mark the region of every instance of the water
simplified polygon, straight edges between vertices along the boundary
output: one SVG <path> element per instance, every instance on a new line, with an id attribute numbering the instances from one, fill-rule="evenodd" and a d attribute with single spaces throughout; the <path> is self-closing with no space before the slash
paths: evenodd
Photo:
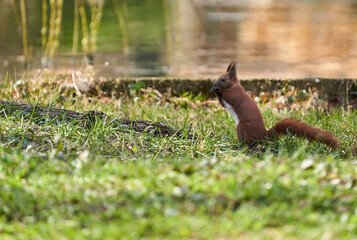
<path id="1" fill-rule="evenodd" d="M 236 59 L 239 63 L 239 75 L 243 78 L 297 78 L 304 77 L 357 78 L 357 1 L 308 0 L 302 1 L 242 0 L 116 0 L 125 19 L 125 32 L 120 26 L 112 0 L 106 0 L 99 32 L 97 51 L 94 55 L 94 62 L 97 75 L 110 77 L 131 76 L 168 76 L 203 78 L 215 78 L 224 71 L 231 60 Z M 1 0 L 0 5 L 0 77 L 5 76 L 6 72 L 20 72 L 24 71 L 22 41 L 9 0 Z M 54 69 L 60 72 L 67 68 L 76 69 L 82 65 L 82 54 L 72 55 L 73 21 L 73 0 L 64 0 L 64 8 L 59 51 L 55 58 Z M 29 43 L 33 53 L 32 69 L 41 68 L 41 0 L 27 1 Z M 127 46 L 124 39 L 128 40 Z"/>

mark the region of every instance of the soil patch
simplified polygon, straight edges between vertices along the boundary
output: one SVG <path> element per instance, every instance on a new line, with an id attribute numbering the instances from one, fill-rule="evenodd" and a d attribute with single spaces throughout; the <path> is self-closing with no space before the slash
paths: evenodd
<path id="1" fill-rule="evenodd" d="M 121 131 L 133 130 L 139 132 L 152 134 L 156 136 L 168 137 L 172 136 L 192 138 L 192 136 L 187 133 L 177 130 L 162 123 L 140 120 L 113 119 L 104 113 L 95 111 L 79 112 L 63 109 L 45 107 L 23 103 L 4 101 L 0 101 L 0 116 L 4 117 L 15 114 L 20 115 L 27 119 L 32 119 L 38 124 L 43 124 L 46 122 L 56 124 L 60 122 L 70 122 L 86 128 L 92 128 L 96 123 L 96 121 L 105 119 L 108 122 L 114 127 L 118 128 Z"/>

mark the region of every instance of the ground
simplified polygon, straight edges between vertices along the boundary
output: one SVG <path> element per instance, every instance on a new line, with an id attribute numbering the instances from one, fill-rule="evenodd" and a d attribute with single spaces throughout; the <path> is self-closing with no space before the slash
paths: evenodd
<path id="1" fill-rule="evenodd" d="M 356 145 L 357 111 L 349 108 L 332 108 L 324 106 L 324 101 L 310 93 L 297 91 L 293 94 L 254 98 L 259 103 L 267 128 L 285 117 L 294 117 L 334 133 L 341 142 L 342 149 L 335 151 L 319 143 L 314 143 L 288 136 L 272 142 L 263 142 L 250 150 L 237 141 L 233 119 L 216 101 L 184 94 L 180 97 L 168 97 L 150 89 L 134 90 L 132 98 L 117 99 L 61 93 L 47 85 L 17 83 L 8 81 L 0 91 L 1 99 L 67 109 L 80 112 L 91 111 L 101 111 L 111 118 L 97 118 L 93 126 L 85 127 L 77 122 L 67 122 L 39 121 L 37 116 L 19 111 L 9 113 L 1 112 L 0 127 L 0 239 L 7 239 L 198 239 L 353 239 L 357 237 L 357 174 L 356 159 L 353 153 Z M 188 134 L 179 137 L 174 135 L 167 137 L 156 136 L 149 132 L 123 131 L 122 127 L 110 124 L 112 119 L 146 120 L 163 123 Z"/>

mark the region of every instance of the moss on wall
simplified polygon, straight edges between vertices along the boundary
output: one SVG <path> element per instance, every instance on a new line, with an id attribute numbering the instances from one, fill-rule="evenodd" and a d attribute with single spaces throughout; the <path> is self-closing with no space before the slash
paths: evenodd
<path id="1" fill-rule="evenodd" d="M 117 97 L 124 95 L 130 95 L 130 89 L 136 86 L 141 87 L 148 87 L 153 88 L 162 93 L 170 93 L 174 96 L 189 92 L 195 95 L 201 94 L 210 97 L 214 97 L 214 94 L 210 90 L 214 81 L 213 79 L 188 79 L 166 78 L 132 78 L 122 79 L 100 78 L 95 83 L 100 89 L 105 96 L 111 96 L 113 95 Z M 346 96 L 348 92 L 356 91 L 357 87 L 357 80 L 353 79 L 333 79 L 311 78 L 305 79 L 240 79 L 241 83 L 246 90 L 258 94 L 261 92 L 270 92 L 276 90 L 280 90 L 287 86 L 293 86 L 299 89 L 304 89 L 315 88 L 320 92 L 329 96 Z"/>

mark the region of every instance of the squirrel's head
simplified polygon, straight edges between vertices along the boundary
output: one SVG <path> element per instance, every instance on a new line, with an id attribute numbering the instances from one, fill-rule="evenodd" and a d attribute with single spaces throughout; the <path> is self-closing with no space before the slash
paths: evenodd
<path id="1" fill-rule="evenodd" d="M 216 93 L 217 96 L 221 96 L 221 95 L 224 91 L 228 89 L 234 84 L 238 82 L 238 81 L 236 73 L 236 62 L 234 59 L 229 65 L 227 69 L 227 72 L 219 77 L 213 84 L 213 89 L 212 87 L 211 91 Z"/>

